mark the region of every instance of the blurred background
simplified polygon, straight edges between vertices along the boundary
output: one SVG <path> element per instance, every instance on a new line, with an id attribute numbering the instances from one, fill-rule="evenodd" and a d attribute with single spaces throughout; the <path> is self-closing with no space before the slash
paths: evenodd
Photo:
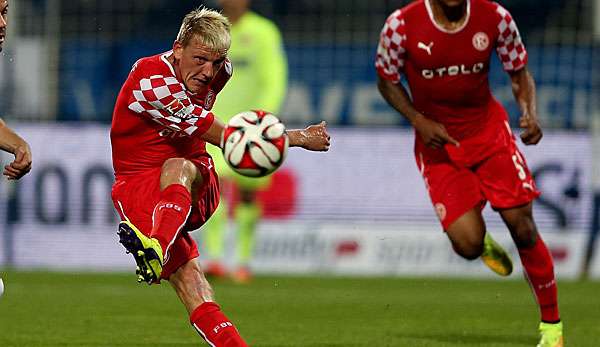
<path id="1" fill-rule="evenodd" d="M 279 1 L 253 0 L 252 10 L 273 20 L 281 30 L 289 68 L 289 88 L 280 116 L 288 126 L 301 126 L 324 119 L 329 123 L 333 139 L 331 152 L 322 154 L 293 150 L 269 187 L 258 195 L 265 213 L 258 230 L 252 269 L 257 273 L 384 275 L 491 276 L 480 263 L 460 260 L 452 251 L 439 226 L 412 155 L 413 133 L 401 117 L 388 107 L 375 88 L 374 56 L 380 30 L 388 14 L 409 1 L 309 0 Z M 109 196 L 113 178 L 108 134 L 115 98 L 133 63 L 140 58 L 169 50 L 185 14 L 199 5 L 216 6 L 216 1 L 22 0 L 11 2 L 9 35 L 0 62 L 0 115 L 32 144 L 34 156 L 33 172 L 17 183 L 2 182 L 0 249 L 0 268 L 76 270 L 85 269 L 130 271 L 131 259 L 123 253 L 115 235 L 117 220 Z M 522 149 L 544 195 L 535 204 L 536 219 L 553 253 L 559 278 L 600 277 L 600 258 L 595 237 L 599 230 L 600 186 L 600 0 L 505 0 L 499 2 L 514 14 L 529 52 L 529 66 L 537 82 L 538 111 L 546 135 L 539 146 Z M 513 127 L 519 116 L 507 77 L 495 59 L 490 78 L 496 97 L 508 106 Z M 487 207 L 488 228 L 517 257 L 503 224 Z"/>

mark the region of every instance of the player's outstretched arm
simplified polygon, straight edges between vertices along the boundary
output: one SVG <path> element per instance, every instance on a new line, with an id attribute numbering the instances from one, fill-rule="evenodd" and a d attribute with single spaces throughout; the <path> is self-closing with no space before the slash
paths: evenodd
<path id="1" fill-rule="evenodd" d="M 330 146 L 330 137 L 326 128 L 327 125 L 325 121 L 320 122 L 322 123 L 311 125 L 304 129 L 300 129 L 288 130 L 287 132 L 289 139 L 289 147 L 300 147 L 312 151 L 328 151 Z"/>
<path id="2" fill-rule="evenodd" d="M 221 139 L 225 126 L 223 122 L 218 118 L 214 116 L 214 121 L 207 131 L 200 136 L 201 139 L 206 142 L 219 147 L 221 146 Z"/>
<path id="3" fill-rule="evenodd" d="M 449 143 L 459 147 L 459 142 L 450 136 L 443 125 L 434 121 L 429 119 L 415 109 L 403 85 L 389 80 L 384 79 L 378 76 L 378 88 L 381 94 L 388 103 L 408 120 L 416 130 L 423 140 L 426 145 L 432 148 L 441 148 L 444 144 Z"/>
<path id="4" fill-rule="evenodd" d="M 11 129 L 8 127 L 4 121 L 0 119 L 0 149 L 10 153 L 14 154 L 15 158 L 12 162 L 5 166 L 3 173 L 9 180 L 14 180 L 19 179 L 29 172 L 31 170 L 32 160 L 31 150 L 27 142 L 18 135 Z"/>
<path id="5" fill-rule="evenodd" d="M 330 136 L 327 131 L 326 127 L 327 125 L 325 121 L 322 121 L 321 123 L 308 126 L 304 129 L 300 129 L 286 130 L 289 138 L 289 147 L 300 147 L 312 151 L 328 151 L 330 146 Z M 201 139 L 216 146 L 220 147 L 222 134 L 225 128 L 225 124 L 216 117 L 215 116 L 214 121 L 207 131 L 200 136 Z"/>
<path id="6" fill-rule="evenodd" d="M 529 145 L 535 145 L 541 140 L 543 133 L 538 120 L 536 105 L 536 94 L 535 81 L 526 66 L 518 71 L 512 72 L 510 74 L 513 93 L 521 111 L 521 115 L 519 124 L 522 129 L 524 129 L 520 136 L 524 144 Z"/>

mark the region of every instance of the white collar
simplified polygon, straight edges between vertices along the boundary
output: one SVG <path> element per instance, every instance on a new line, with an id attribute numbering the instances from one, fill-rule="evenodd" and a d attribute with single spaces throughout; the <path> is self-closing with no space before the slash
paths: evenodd
<path id="1" fill-rule="evenodd" d="M 468 23 L 470 18 L 470 14 L 471 2 L 470 0 L 466 0 L 467 2 L 467 8 L 466 15 L 467 17 L 462 25 L 452 30 L 449 30 L 443 27 L 436 22 L 433 12 L 431 7 L 430 0 L 424 0 L 425 4 L 429 17 L 431 21 L 437 29 L 445 33 L 452 34 L 457 33 L 464 29 Z"/>
<path id="2" fill-rule="evenodd" d="M 161 59 L 169 68 L 173 75 L 174 76 L 176 77 L 175 71 L 173 66 L 172 65 L 168 60 L 168 59 L 173 53 L 173 51 L 171 50 L 167 52 L 166 52 L 161 55 Z"/>

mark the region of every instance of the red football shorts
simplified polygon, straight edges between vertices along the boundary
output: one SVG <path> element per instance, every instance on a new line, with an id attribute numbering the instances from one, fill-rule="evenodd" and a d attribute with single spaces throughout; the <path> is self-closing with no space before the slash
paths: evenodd
<path id="1" fill-rule="evenodd" d="M 192 207 L 190 215 L 185 225 L 169 250 L 169 257 L 163 268 L 161 279 L 167 279 L 180 267 L 189 261 L 199 256 L 197 245 L 188 232 L 195 230 L 206 222 L 218 206 L 219 200 L 219 188 L 217 175 L 212 164 L 212 160 L 193 161 L 203 176 L 203 183 L 192 192 Z M 153 224 L 152 215 L 156 205 L 160 199 L 160 182 L 161 168 L 155 168 L 136 175 L 118 179 L 112 187 L 112 198 L 114 205 L 122 220 L 128 219 L 142 232 L 146 235 L 150 234 Z"/>
<path id="2" fill-rule="evenodd" d="M 515 139 L 506 120 L 499 117 L 489 120 L 487 125 L 478 134 L 462 140 L 459 147 L 449 144 L 442 149 L 437 150 L 426 147 L 417 133 L 415 143 L 415 153 L 417 165 L 423 177 L 435 210 L 445 230 L 461 216 L 473 208 L 478 207 L 483 208 L 488 200 L 494 210 L 512 208 L 529 203 L 540 195 L 522 154 L 518 149 Z"/>

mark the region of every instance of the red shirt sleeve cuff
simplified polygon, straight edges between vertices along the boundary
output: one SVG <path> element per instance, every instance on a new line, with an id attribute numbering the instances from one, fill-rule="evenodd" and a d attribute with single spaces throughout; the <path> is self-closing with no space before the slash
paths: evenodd
<path id="1" fill-rule="evenodd" d="M 390 81 L 394 83 L 399 83 L 400 80 L 398 74 L 392 74 L 386 73 L 383 67 L 379 66 L 376 68 L 378 74 L 382 79 Z"/>

